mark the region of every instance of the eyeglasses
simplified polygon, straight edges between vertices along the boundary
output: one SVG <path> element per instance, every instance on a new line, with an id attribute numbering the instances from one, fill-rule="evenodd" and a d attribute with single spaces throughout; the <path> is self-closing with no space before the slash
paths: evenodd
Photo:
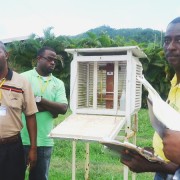
<path id="1" fill-rule="evenodd" d="M 58 60 L 52 57 L 48 57 L 40 56 L 49 62 L 55 61 L 54 62 L 56 65 L 58 62 Z"/>

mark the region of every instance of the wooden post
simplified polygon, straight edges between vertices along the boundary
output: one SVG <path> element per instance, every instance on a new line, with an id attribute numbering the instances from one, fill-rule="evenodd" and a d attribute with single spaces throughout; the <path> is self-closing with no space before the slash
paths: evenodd
<path id="1" fill-rule="evenodd" d="M 133 128 L 134 133 L 133 140 L 133 144 L 137 145 L 136 144 L 136 135 L 138 128 L 138 115 L 139 114 L 135 113 L 133 118 L 134 122 L 134 130 Z M 136 180 L 136 173 L 132 173 L 132 180 Z"/>
<path id="2" fill-rule="evenodd" d="M 86 143 L 86 155 L 85 159 L 86 157 L 85 166 L 85 180 L 89 180 L 89 143 Z"/>
<path id="3" fill-rule="evenodd" d="M 109 109 L 113 109 L 113 105 L 114 105 L 113 101 L 114 93 L 114 64 L 112 63 L 108 63 L 106 66 L 106 108 Z"/>
<path id="4" fill-rule="evenodd" d="M 123 167 L 124 171 L 123 173 L 124 175 L 124 180 L 128 180 L 128 170 L 129 170 L 127 166 L 124 165 L 124 169 Z"/>
<path id="5" fill-rule="evenodd" d="M 76 142 L 77 141 L 73 140 L 72 145 L 72 180 L 75 180 L 76 178 Z"/>

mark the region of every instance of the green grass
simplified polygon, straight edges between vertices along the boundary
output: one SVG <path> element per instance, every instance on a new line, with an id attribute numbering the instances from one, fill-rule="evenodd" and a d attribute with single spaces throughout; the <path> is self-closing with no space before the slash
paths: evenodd
<path id="1" fill-rule="evenodd" d="M 104 148 L 101 144 L 92 142 L 94 143 L 90 143 L 90 180 L 123 180 L 123 166 L 120 162 L 119 157 L 116 153 Z M 72 176 L 72 141 L 68 140 L 55 139 L 55 144 L 50 166 L 49 176 L 49 180 L 71 180 Z M 152 127 L 150 124 L 147 110 L 143 109 L 139 111 L 138 129 L 137 138 L 137 145 L 142 147 L 147 146 L 152 146 L 152 137 L 154 132 Z M 76 180 L 84 180 L 85 168 L 85 143 L 81 141 L 77 141 L 76 148 L 77 148 L 76 153 L 77 151 L 76 158 Z M 137 175 L 137 180 L 152 180 L 154 173 L 141 173 Z M 59 124 L 63 119 L 71 113 L 70 110 L 65 116 L 61 116 L 54 121 L 55 125 Z M 131 176 L 131 173 L 128 174 Z"/>

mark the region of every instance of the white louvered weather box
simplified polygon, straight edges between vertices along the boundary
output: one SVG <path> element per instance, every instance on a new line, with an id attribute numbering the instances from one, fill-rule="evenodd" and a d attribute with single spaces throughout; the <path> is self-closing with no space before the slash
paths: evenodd
<path id="1" fill-rule="evenodd" d="M 142 66 L 138 58 L 146 58 L 146 56 L 140 48 L 136 46 L 129 46 L 125 47 L 97 48 L 71 49 L 66 49 L 66 51 L 74 57 L 71 63 L 70 95 L 70 106 L 72 113 L 69 117 L 52 130 L 50 137 L 55 138 L 59 138 L 75 140 L 96 141 L 100 141 L 104 138 L 108 138 L 115 139 L 119 132 L 124 127 L 126 136 L 125 138 L 135 135 L 136 128 L 137 122 L 132 130 L 131 126 L 131 122 L 133 118 L 137 121 L 136 115 L 141 106 L 141 97 L 142 89 L 141 83 L 137 80 L 137 76 L 142 76 Z M 84 179 L 88 179 L 88 173 L 87 173 Z M 75 177 L 71 178 L 75 180 Z"/>
<path id="2" fill-rule="evenodd" d="M 141 75 L 142 71 L 142 66 L 139 60 L 139 58 L 145 57 L 145 54 L 137 47 L 117 47 L 113 48 L 102 48 L 80 49 L 69 49 L 65 51 L 73 54 L 73 60 L 71 64 L 71 91 L 70 106 L 74 114 L 88 114 L 111 115 L 125 115 L 127 110 L 129 114 L 132 114 L 140 109 L 141 105 L 141 85 L 136 79 L 136 77 Z"/>

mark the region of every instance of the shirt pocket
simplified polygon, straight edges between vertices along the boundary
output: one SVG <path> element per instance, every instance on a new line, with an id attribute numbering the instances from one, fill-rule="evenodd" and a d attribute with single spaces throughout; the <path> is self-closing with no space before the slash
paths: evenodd
<path id="1" fill-rule="evenodd" d="M 18 93 L 13 91 L 9 91 L 6 96 L 5 100 L 5 104 L 11 108 L 16 109 L 22 109 L 23 98 L 23 94 L 22 93 Z"/>

